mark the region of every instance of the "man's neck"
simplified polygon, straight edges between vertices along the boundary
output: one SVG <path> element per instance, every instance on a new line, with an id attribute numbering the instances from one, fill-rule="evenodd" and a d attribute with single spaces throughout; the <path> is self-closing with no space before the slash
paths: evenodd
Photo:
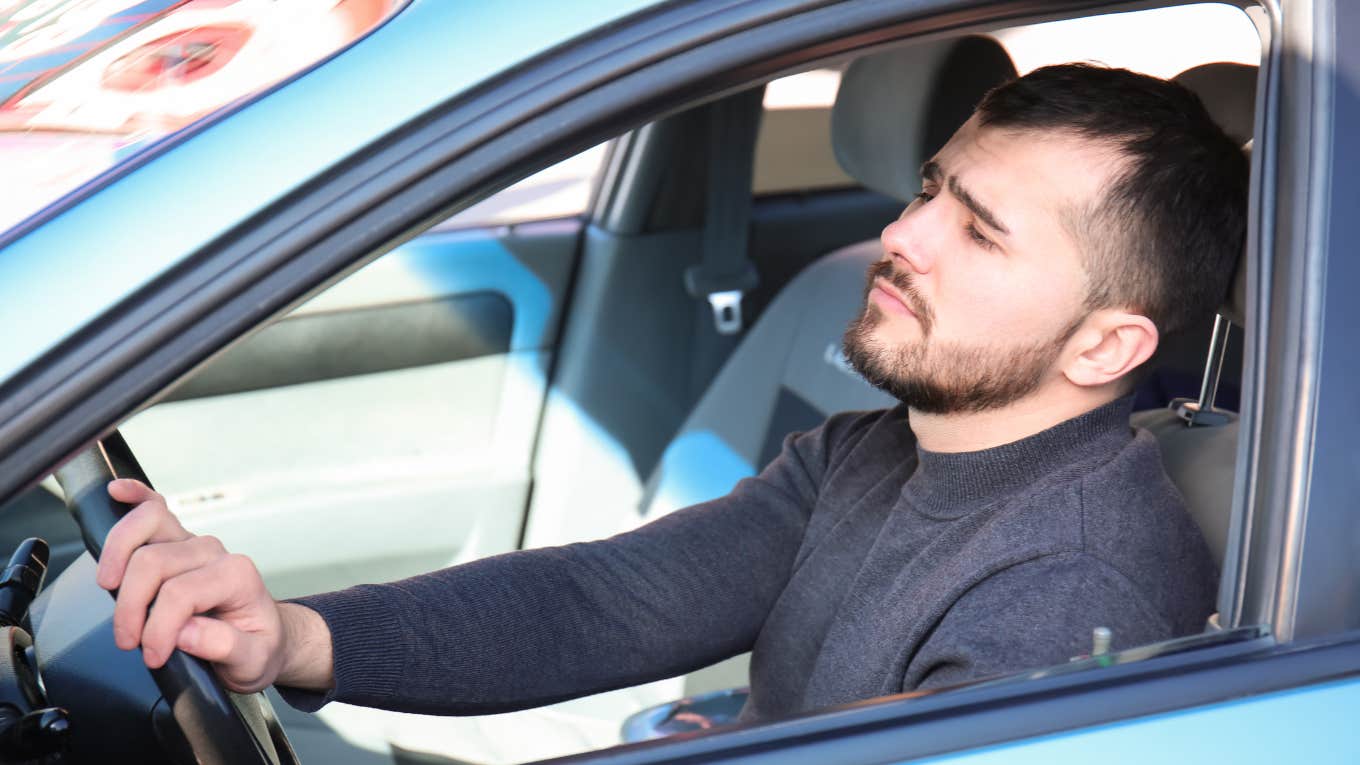
<path id="1" fill-rule="evenodd" d="M 1042 390 L 1006 406 L 979 412 L 948 414 L 931 414 L 912 409 L 909 416 L 910 426 L 920 446 L 928 451 L 952 453 L 982 450 L 1017 441 L 1045 430 L 1112 401 L 1120 396 L 1119 390 L 1104 388 L 1094 390 L 1070 386 L 1046 391 Z"/>

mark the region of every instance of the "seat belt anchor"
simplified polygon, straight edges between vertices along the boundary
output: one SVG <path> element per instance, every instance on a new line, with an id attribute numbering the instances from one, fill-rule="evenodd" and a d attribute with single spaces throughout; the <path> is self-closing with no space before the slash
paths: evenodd
<path id="1" fill-rule="evenodd" d="M 724 335 L 732 335 L 739 334 L 743 328 L 743 321 L 741 303 L 744 292 L 740 290 L 728 290 L 709 293 L 707 299 L 712 309 L 715 327 L 718 333 Z"/>

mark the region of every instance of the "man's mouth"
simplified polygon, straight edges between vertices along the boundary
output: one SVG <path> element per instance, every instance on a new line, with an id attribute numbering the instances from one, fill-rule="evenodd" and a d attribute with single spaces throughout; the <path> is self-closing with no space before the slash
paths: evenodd
<path id="1" fill-rule="evenodd" d="M 876 303 L 887 310 L 908 315 L 914 318 L 918 318 L 917 311 L 913 309 L 911 303 L 883 278 L 879 277 L 874 279 L 874 285 L 871 295 Z"/>

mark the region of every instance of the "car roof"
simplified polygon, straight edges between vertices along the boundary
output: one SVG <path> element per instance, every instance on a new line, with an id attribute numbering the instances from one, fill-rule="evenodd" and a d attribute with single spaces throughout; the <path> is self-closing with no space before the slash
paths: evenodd
<path id="1" fill-rule="evenodd" d="M 416 0 L 408 8 L 351 47 L 234 111 L 210 120 L 78 190 L 0 238 L 0 280 L 7 288 L 0 315 L 11 339 L 0 345 L 0 384 L 146 284 L 281 197 L 431 108 L 540 53 L 656 2 L 652 0 L 602 0 L 582 5 L 547 5 L 529 0 L 490 3 Z"/>

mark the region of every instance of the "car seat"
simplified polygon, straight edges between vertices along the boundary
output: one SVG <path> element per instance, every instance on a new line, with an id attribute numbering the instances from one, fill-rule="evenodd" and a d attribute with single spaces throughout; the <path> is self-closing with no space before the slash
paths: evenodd
<path id="1" fill-rule="evenodd" d="M 894 399 L 866 384 L 847 364 L 841 350 L 842 333 L 863 305 L 866 268 L 882 254 L 877 239 L 850 245 L 820 258 L 794 278 L 777 296 L 723 366 L 664 452 L 648 483 L 642 510 L 647 518 L 726 494 L 740 478 L 757 473 L 777 454 L 786 434 L 814 427 L 833 412 L 891 406 Z M 845 171 L 868 188 L 902 200 L 919 190 L 919 169 L 965 121 L 987 90 L 1017 75 L 1004 48 L 992 38 L 971 36 L 913 45 L 859 58 L 845 70 L 832 112 L 832 139 L 836 156 Z"/>

